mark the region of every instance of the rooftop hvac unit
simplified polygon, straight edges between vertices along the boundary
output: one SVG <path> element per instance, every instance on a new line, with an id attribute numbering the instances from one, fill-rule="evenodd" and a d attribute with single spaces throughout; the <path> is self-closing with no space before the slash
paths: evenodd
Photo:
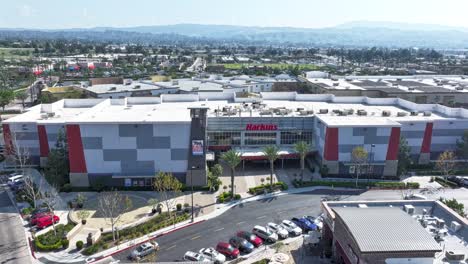
<path id="1" fill-rule="evenodd" d="M 327 114 L 328 113 L 328 109 L 320 109 L 319 112 L 319 114 Z"/>
<path id="2" fill-rule="evenodd" d="M 438 84 L 437 82 L 437 86 L 443 86 L 443 83 L 439 82 Z"/>
<path id="3" fill-rule="evenodd" d="M 336 114 L 338 114 L 342 111 L 338 109 L 337 109 L 333 109 L 332 112 Z"/>
<path id="4" fill-rule="evenodd" d="M 392 86 L 398 86 L 398 83 L 393 83 Z"/>
<path id="5" fill-rule="evenodd" d="M 55 113 L 54 112 L 51 112 L 47 113 L 47 116 L 50 117 L 54 117 L 55 115 Z"/>
<path id="6" fill-rule="evenodd" d="M 460 86 L 458 86 L 454 89 L 459 90 L 464 90 L 464 87 Z"/>
<path id="7" fill-rule="evenodd" d="M 354 109 L 345 109 L 344 112 L 345 112 L 349 115 L 355 114 L 354 113 Z"/>
<path id="8" fill-rule="evenodd" d="M 47 119 L 48 118 L 48 114 L 46 113 L 41 113 L 40 117 L 42 118 L 40 119 Z"/>
<path id="9" fill-rule="evenodd" d="M 340 116 L 347 116 L 347 112 L 343 111 L 339 111 L 338 114 Z"/>
<path id="10" fill-rule="evenodd" d="M 140 89 L 141 87 L 141 85 L 135 85 L 134 89 Z"/>
<path id="11" fill-rule="evenodd" d="M 299 114 L 302 116 L 308 115 L 308 111 L 304 110 L 300 110 L 302 111 L 299 111 Z"/>
<path id="12" fill-rule="evenodd" d="M 439 228 L 444 228 L 445 224 L 445 221 L 441 219 L 436 219 L 436 226 Z"/>
<path id="13" fill-rule="evenodd" d="M 431 116 L 431 112 L 429 111 L 424 111 L 423 115 L 424 113 L 424 116 Z"/>
<path id="14" fill-rule="evenodd" d="M 402 81 L 402 79 L 400 78 L 395 79 L 398 81 Z"/>
<path id="15" fill-rule="evenodd" d="M 398 117 L 402 117 L 407 116 L 407 112 L 398 112 L 397 115 Z"/>
<path id="16" fill-rule="evenodd" d="M 414 206 L 410 205 L 404 205 L 403 210 L 404 208 L 404 211 L 411 215 L 414 214 L 414 208 L 415 210 Z"/>
<path id="17" fill-rule="evenodd" d="M 314 114 L 314 110 L 307 110 L 307 113 L 310 115 Z"/>
<path id="18" fill-rule="evenodd" d="M 457 232 L 461 227 L 461 224 L 455 221 L 453 221 L 452 220 L 451 225 L 450 227 L 453 232 Z"/>
<path id="19" fill-rule="evenodd" d="M 305 109 L 303 108 L 297 108 L 296 111 L 299 112 Z"/>
<path id="20" fill-rule="evenodd" d="M 417 116 L 418 114 L 418 112 L 416 111 L 411 111 L 410 114 L 412 116 Z"/>
<path id="21" fill-rule="evenodd" d="M 383 110 L 385 111 L 382 111 L 382 116 L 383 116 L 387 117 L 391 115 L 391 112 L 387 110 Z"/>
<path id="22" fill-rule="evenodd" d="M 408 91 L 414 91 L 416 89 L 413 87 L 408 87 Z"/>
<path id="23" fill-rule="evenodd" d="M 331 78 L 332 81 L 338 81 L 338 78 Z"/>
<path id="24" fill-rule="evenodd" d="M 265 111 L 260 111 L 260 113 L 258 114 L 263 115 L 271 115 L 274 113 L 272 111 L 268 110 L 263 110 Z"/>
<path id="25" fill-rule="evenodd" d="M 457 252 L 449 250 L 448 249 L 445 253 L 445 256 L 447 260 L 452 261 L 463 261 L 465 258 L 465 254 L 461 252 Z"/>
<path id="26" fill-rule="evenodd" d="M 177 80 L 172 80 L 172 85 L 179 85 L 179 81 Z"/>
<path id="27" fill-rule="evenodd" d="M 361 110 L 357 110 L 357 115 L 362 116 L 366 116 L 367 115 L 367 111 L 360 109 Z"/>
<path id="28" fill-rule="evenodd" d="M 335 82 L 334 84 L 333 82 L 333 86 L 337 87 L 338 85 L 339 87 L 339 83 Z"/>

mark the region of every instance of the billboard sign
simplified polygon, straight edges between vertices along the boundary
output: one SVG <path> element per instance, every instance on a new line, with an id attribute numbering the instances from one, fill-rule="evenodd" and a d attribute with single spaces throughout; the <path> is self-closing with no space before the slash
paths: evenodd
<path id="1" fill-rule="evenodd" d="M 192 140 L 192 155 L 195 156 L 200 156 L 204 154 L 203 140 Z"/>
<path id="2" fill-rule="evenodd" d="M 273 131 L 278 130 L 278 126 L 275 124 L 247 124 L 246 126 L 246 130 L 249 131 Z"/>

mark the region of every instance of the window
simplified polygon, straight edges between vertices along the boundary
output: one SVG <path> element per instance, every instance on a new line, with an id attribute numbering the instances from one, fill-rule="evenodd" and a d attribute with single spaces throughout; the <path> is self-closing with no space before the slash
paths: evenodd
<path id="1" fill-rule="evenodd" d="M 245 132 L 245 145 L 267 145 L 276 144 L 276 133 L 249 133 Z"/>
<path id="2" fill-rule="evenodd" d="M 308 144 L 312 144 L 312 139 L 313 135 L 312 131 L 285 131 L 281 132 L 281 144 L 284 145 L 293 145 L 297 143 L 297 142 L 304 141 L 308 143 Z"/>
<path id="3" fill-rule="evenodd" d="M 235 132 L 228 131 L 224 132 L 208 132 L 208 145 L 211 146 L 223 146 L 240 145 L 241 137 L 241 133 L 239 132 Z"/>

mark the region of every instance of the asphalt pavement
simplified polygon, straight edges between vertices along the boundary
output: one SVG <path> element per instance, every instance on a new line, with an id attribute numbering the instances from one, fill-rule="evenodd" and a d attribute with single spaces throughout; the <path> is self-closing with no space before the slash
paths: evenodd
<path id="1" fill-rule="evenodd" d="M 9 198 L 7 193 L 0 187 L 0 264 L 27 264 L 31 263 L 30 252 L 29 246 L 25 236 L 23 225 L 14 206 Z"/>
<path id="2" fill-rule="evenodd" d="M 157 240 L 161 248 L 157 255 L 157 262 L 176 261 L 181 261 L 186 251 L 193 251 L 197 252 L 204 247 L 215 247 L 217 243 L 223 241 L 227 242 L 237 231 L 242 230 L 251 231 L 255 225 L 264 225 L 270 222 L 277 222 L 297 216 L 310 215 L 315 216 L 321 213 L 320 204 L 321 198 L 333 195 L 339 195 L 343 198 L 359 194 L 361 191 L 342 191 L 321 190 L 308 193 L 292 194 L 270 198 L 238 205 L 229 210 L 220 216 L 192 226 L 170 233 L 159 238 Z M 132 249 L 128 249 L 113 256 L 113 258 L 125 263 Z"/>

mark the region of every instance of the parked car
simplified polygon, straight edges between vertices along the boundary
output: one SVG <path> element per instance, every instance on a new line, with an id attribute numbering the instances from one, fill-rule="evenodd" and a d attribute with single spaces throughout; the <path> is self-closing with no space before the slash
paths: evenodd
<path id="1" fill-rule="evenodd" d="M 277 234 L 279 238 L 284 239 L 288 237 L 289 236 L 289 232 L 282 226 L 272 222 L 271 222 L 267 224 L 267 227 Z"/>
<path id="2" fill-rule="evenodd" d="M 311 231 L 316 230 L 318 229 L 317 225 L 316 225 L 308 220 L 307 218 L 303 217 L 301 218 L 292 218 L 291 221 L 293 222 L 303 230 L 303 232 L 307 232 Z"/>
<path id="3" fill-rule="evenodd" d="M 187 251 L 184 256 L 183 259 L 183 260 L 187 261 L 196 262 L 210 262 L 210 260 L 206 259 L 200 254 L 195 252 L 189 251 Z"/>
<path id="4" fill-rule="evenodd" d="M 22 182 L 23 180 L 23 175 L 18 173 L 13 173 L 13 175 L 12 173 L 8 179 L 8 183 L 7 181 L 8 186 L 12 186 L 14 183 L 18 182 Z"/>
<path id="5" fill-rule="evenodd" d="M 11 190 L 14 192 L 16 192 L 20 190 L 24 187 L 24 182 L 21 178 L 21 180 L 16 181 L 9 185 Z"/>
<path id="6" fill-rule="evenodd" d="M 276 242 L 278 239 L 278 235 L 272 231 L 262 226 L 257 225 L 252 229 L 252 233 L 263 239 L 265 241 L 272 243 Z"/>
<path id="7" fill-rule="evenodd" d="M 159 244 L 156 242 L 147 242 L 142 244 L 141 244 L 137 247 L 130 253 L 129 258 L 132 260 L 139 260 L 150 254 L 159 250 Z"/>
<path id="8" fill-rule="evenodd" d="M 318 228 L 320 231 L 323 227 L 323 218 L 321 215 L 317 217 L 309 216 L 303 216 L 306 218 L 311 222 L 315 224 Z"/>
<path id="9" fill-rule="evenodd" d="M 215 263 L 216 264 L 220 264 L 225 262 L 226 261 L 226 257 L 222 254 L 217 251 L 213 248 L 203 248 L 198 252 L 205 258 Z"/>
<path id="10" fill-rule="evenodd" d="M 58 216 L 54 215 L 52 217 L 49 215 L 47 215 L 42 217 L 38 219 L 37 218 L 36 224 L 37 228 L 42 229 L 47 227 L 55 223 L 59 222 L 60 218 Z"/>
<path id="11" fill-rule="evenodd" d="M 239 249 L 238 249 L 234 247 L 230 244 L 225 242 L 219 242 L 216 247 L 216 250 L 227 257 L 234 259 L 238 257 L 240 253 Z"/>
<path id="12" fill-rule="evenodd" d="M 234 247 L 238 249 L 243 252 L 248 253 L 252 252 L 254 249 L 255 248 L 253 244 L 249 242 L 245 239 L 240 237 L 234 236 L 229 239 L 229 243 Z"/>
<path id="13" fill-rule="evenodd" d="M 427 197 L 423 195 L 417 194 L 409 194 L 411 195 L 407 195 L 403 198 L 406 200 L 427 200 Z"/>
<path id="14" fill-rule="evenodd" d="M 249 242 L 253 244 L 256 247 L 258 247 L 262 245 L 263 244 L 263 240 L 254 234 L 246 231 L 238 231 L 237 234 L 237 236 L 245 239 Z"/>
<path id="15" fill-rule="evenodd" d="M 302 229 L 299 227 L 293 222 L 289 220 L 283 220 L 281 224 L 289 233 L 295 236 L 301 235 L 302 233 Z"/>
<path id="16" fill-rule="evenodd" d="M 36 225 L 38 220 L 45 217 L 52 217 L 53 213 L 49 212 L 41 212 L 43 213 L 38 213 L 32 216 L 31 215 L 30 221 L 30 225 L 32 226 Z"/>

